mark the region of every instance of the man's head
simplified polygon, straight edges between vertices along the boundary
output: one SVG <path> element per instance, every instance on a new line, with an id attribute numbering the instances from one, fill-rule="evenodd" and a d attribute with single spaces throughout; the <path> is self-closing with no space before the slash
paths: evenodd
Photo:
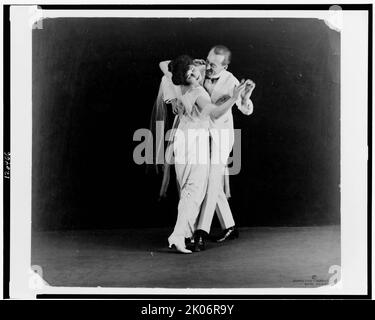
<path id="1" fill-rule="evenodd" d="M 229 64 L 231 60 L 231 51 L 226 47 L 222 45 L 215 45 L 209 52 L 206 62 L 206 76 L 210 78 L 214 78 L 218 76 L 219 76 L 222 71 L 227 69 Z"/>

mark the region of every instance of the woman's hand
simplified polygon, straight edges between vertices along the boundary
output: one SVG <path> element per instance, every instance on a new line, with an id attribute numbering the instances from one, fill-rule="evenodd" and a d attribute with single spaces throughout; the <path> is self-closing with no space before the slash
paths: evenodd
<path id="1" fill-rule="evenodd" d="M 206 64 L 205 60 L 201 59 L 194 59 L 193 61 L 194 65 L 198 66 L 200 65 L 204 65 Z"/>
<path id="2" fill-rule="evenodd" d="M 243 100 L 244 101 L 248 100 L 250 97 L 252 93 L 255 88 L 255 82 L 251 81 L 253 80 L 247 79 L 249 80 L 242 80 L 241 83 L 244 82 L 246 83 L 246 86 L 244 91 L 242 92 L 241 97 Z"/>
<path id="3" fill-rule="evenodd" d="M 236 101 L 238 99 L 245 88 L 247 84 L 248 79 L 247 81 L 241 81 L 241 82 L 237 87 L 236 85 L 233 91 L 233 95 L 232 98 Z"/>

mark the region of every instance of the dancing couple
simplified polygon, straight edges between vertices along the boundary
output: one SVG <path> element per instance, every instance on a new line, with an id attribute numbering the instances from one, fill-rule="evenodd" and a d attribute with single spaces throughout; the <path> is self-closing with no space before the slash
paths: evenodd
<path id="1" fill-rule="evenodd" d="M 177 220 L 173 231 L 168 239 L 169 247 L 173 248 L 182 253 L 190 253 L 203 250 L 210 231 L 213 216 L 216 210 L 223 231 L 215 240 L 219 242 L 238 237 L 238 232 L 228 202 L 230 195 L 227 163 L 234 141 L 233 117 L 231 109 L 236 104 L 239 110 L 247 116 L 253 113 L 253 104 L 250 98 L 255 86 L 253 81 L 244 79 L 240 82 L 227 70 L 231 57 L 231 52 L 226 46 L 218 45 L 210 50 L 206 60 L 193 59 L 186 55 L 180 56 L 174 60 L 161 62 L 160 67 L 164 74 L 160 87 L 157 102 L 154 107 L 152 121 L 165 120 L 167 112 L 165 108 L 171 107 L 175 116 L 165 155 L 165 163 L 163 167 L 163 179 L 160 196 L 165 196 L 169 180 L 170 164 L 174 163 L 180 198 L 179 200 Z M 163 150 L 158 144 L 157 151 Z"/>

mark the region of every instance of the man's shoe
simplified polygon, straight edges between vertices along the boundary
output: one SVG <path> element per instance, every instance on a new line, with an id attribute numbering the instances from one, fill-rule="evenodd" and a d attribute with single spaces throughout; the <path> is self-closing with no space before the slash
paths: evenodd
<path id="1" fill-rule="evenodd" d="M 190 246 L 194 244 L 194 238 L 185 238 L 185 244 L 186 246 Z"/>
<path id="2" fill-rule="evenodd" d="M 223 242 L 227 240 L 231 240 L 235 239 L 239 237 L 239 232 L 237 228 L 233 227 L 226 229 L 216 238 L 216 242 Z"/>
<path id="3" fill-rule="evenodd" d="M 208 235 L 205 231 L 201 230 L 196 230 L 194 237 L 194 247 L 193 251 L 197 252 L 206 250 L 205 249 L 205 239 L 206 239 Z"/>
<path id="4" fill-rule="evenodd" d="M 194 251 L 194 237 L 190 238 L 186 238 L 185 240 L 185 244 L 186 248 L 192 251 Z"/>

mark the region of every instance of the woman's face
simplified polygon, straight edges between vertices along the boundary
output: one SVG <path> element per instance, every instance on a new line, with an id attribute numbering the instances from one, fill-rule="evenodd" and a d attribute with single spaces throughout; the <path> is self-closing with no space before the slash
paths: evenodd
<path id="1" fill-rule="evenodd" d="M 186 74 L 186 79 L 189 84 L 199 84 L 199 82 L 202 78 L 201 74 L 199 70 L 196 66 L 190 64 L 189 69 Z"/>

